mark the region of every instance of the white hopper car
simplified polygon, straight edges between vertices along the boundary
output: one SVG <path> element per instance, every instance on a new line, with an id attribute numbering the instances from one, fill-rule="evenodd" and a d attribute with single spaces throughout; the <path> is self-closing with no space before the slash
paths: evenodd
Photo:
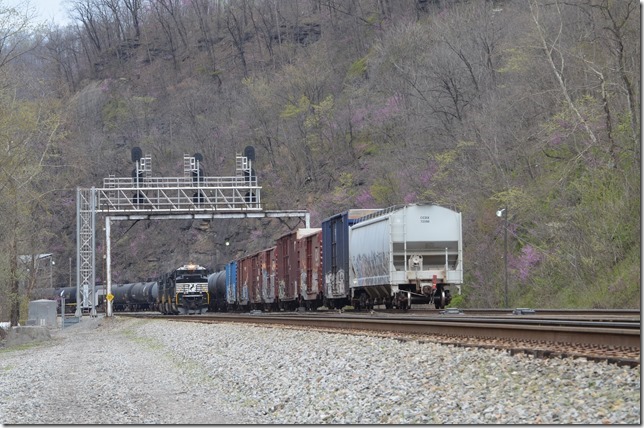
<path id="1" fill-rule="evenodd" d="M 394 206 L 365 217 L 349 228 L 349 252 L 350 258 L 349 281 L 353 301 L 364 307 L 378 304 L 405 309 L 411 306 L 412 297 L 433 303 L 437 309 L 444 308 L 451 301 L 451 287 L 456 286 L 460 295 L 460 287 L 463 281 L 463 258 L 461 213 L 440 206 L 428 204 L 411 204 L 403 206 Z"/>

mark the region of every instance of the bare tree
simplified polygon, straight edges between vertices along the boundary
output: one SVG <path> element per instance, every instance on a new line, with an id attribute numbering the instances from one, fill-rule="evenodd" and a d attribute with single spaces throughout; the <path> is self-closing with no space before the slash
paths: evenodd
<path id="1" fill-rule="evenodd" d="M 248 77 L 248 69 L 244 45 L 246 41 L 246 2 L 245 0 L 241 2 L 242 7 L 241 8 L 229 5 L 226 10 L 226 26 L 230 35 L 231 36 L 239 58 L 241 62 L 244 77 Z"/>
<path id="2" fill-rule="evenodd" d="M 40 39 L 38 35 L 34 38 L 32 21 L 35 16 L 35 12 L 32 8 L 22 12 L 14 8 L 8 8 L 0 4 L 0 68 L 17 59 L 36 48 L 39 45 Z"/>
<path id="3" fill-rule="evenodd" d="M 137 40 L 141 38 L 141 22 L 142 4 L 142 0 L 123 0 L 124 4 L 130 15 L 132 24 L 134 31 L 134 35 Z"/>
<path id="4" fill-rule="evenodd" d="M 222 83 L 220 72 L 217 68 L 217 61 L 215 52 L 216 30 L 212 28 L 212 15 L 219 12 L 215 8 L 211 8 L 210 0 L 196 0 L 191 4 L 193 6 L 201 35 L 199 46 L 205 46 L 211 65 L 211 74 L 217 83 L 218 87 L 221 87 Z"/>

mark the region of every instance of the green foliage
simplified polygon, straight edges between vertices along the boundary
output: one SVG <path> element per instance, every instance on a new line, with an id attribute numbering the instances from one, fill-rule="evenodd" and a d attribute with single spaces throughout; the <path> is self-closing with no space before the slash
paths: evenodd
<path id="1" fill-rule="evenodd" d="M 466 299 L 464 295 L 462 294 L 460 295 L 457 294 L 453 295 L 449 305 L 446 306 L 446 308 L 461 308 L 465 307 L 465 303 Z"/>
<path id="2" fill-rule="evenodd" d="M 525 72 L 531 68 L 531 59 L 526 53 L 526 49 L 514 48 L 509 48 L 505 50 L 505 65 L 499 68 L 498 73 L 514 73 Z"/>
<path id="3" fill-rule="evenodd" d="M 507 190 L 499 192 L 491 196 L 491 200 L 495 201 L 499 207 L 503 207 L 507 206 L 509 211 L 517 209 L 524 210 L 532 205 L 532 199 L 528 193 L 523 189 L 514 187 Z"/>
<path id="4" fill-rule="evenodd" d="M 396 203 L 396 185 L 389 176 L 377 179 L 375 183 L 370 186 L 370 192 L 373 198 L 377 205 L 382 206 L 387 206 L 392 205 Z"/>
<path id="5" fill-rule="evenodd" d="M 291 118 L 305 112 L 309 109 L 311 104 L 309 99 L 303 95 L 299 99 L 297 104 L 289 103 L 285 106 L 280 114 L 281 117 L 286 119 Z"/>
<path id="6" fill-rule="evenodd" d="M 121 98 L 114 97 L 106 103 L 103 109 L 102 115 L 104 125 L 107 130 L 111 131 L 117 128 L 121 122 L 127 118 L 130 113 L 126 101 Z"/>
<path id="7" fill-rule="evenodd" d="M 368 55 L 357 60 L 351 64 L 347 73 L 348 77 L 364 77 L 367 71 L 367 67 Z"/>
<path id="8" fill-rule="evenodd" d="M 350 172 L 344 172 L 340 174 L 338 178 L 338 182 L 340 187 L 346 187 L 348 188 L 353 187 L 354 183 L 354 174 Z"/>

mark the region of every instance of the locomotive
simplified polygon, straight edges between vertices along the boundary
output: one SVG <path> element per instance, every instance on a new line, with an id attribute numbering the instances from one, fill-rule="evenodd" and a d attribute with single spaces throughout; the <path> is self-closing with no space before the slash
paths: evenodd
<path id="1" fill-rule="evenodd" d="M 209 270 L 202 266 L 194 264 L 188 264 L 180 267 L 167 274 L 163 275 L 158 282 L 158 298 L 159 306 L 158 310 L 165 314 L 198 314 L 205 313 L 208 309 L 209 304 L 208 281 Z"/>

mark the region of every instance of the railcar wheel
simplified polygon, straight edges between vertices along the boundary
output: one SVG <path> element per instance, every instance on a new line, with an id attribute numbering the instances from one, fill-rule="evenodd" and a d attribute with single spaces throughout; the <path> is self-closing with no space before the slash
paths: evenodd
<path id="1" fill-rule="evenodd" d="M 446 296 L 444 291 L 441 291 L 439 296 L 435 295 L 434 298 L 435 309 L 444 309 L 445 307 Z"/>
<path id="2" fill-rule="evenodd" d="M 357 310 L 359 310 L 359 311 L 367 308 L 367 297 L 365 293 L 361 293 L 359 297 L 359 304 Z"/>

